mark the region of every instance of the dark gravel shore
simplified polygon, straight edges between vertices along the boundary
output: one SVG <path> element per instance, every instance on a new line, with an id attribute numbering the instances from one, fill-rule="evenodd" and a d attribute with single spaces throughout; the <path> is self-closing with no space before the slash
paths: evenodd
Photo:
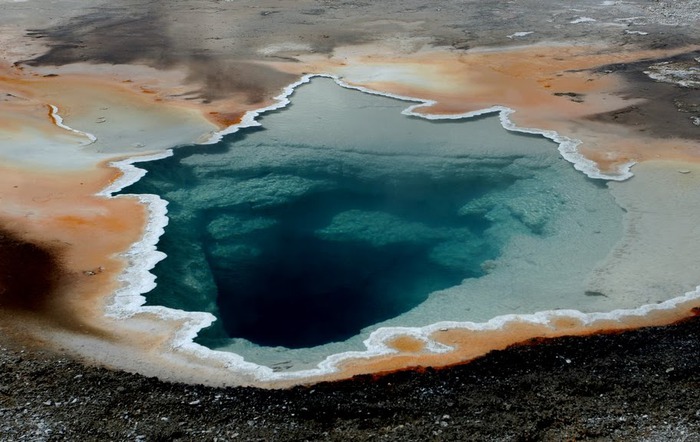
<path id="1" fill-rule="evenodd" d="M 700 318 L 696 317 L 672 326 L 649 328 L 617 334 L 562 338 L 496 352 L 468 364 L 447 369 L 396 373 L 379 378 L 362 377 L 347 381 L 276 391 L 247 388 L 216 388 L 166 383 L 153 378 L 87 366 L 46 353 L 3 347 L 0 357 L 0 441 L 86 440 L 133 440 L 154 441 L 177 440 L 249 440 L 274 441 L 319 440 L 380 440 L 403 441 L 446 440 L 598 440 L 700 441 Z"/>

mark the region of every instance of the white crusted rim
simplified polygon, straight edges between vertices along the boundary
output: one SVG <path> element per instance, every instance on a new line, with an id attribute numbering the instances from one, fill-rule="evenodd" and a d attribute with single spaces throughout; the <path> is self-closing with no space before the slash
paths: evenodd
<path id="1" fill-rule="evenodd" d="M 654 311 L 672 310 L 682 303 L 700 298 L 700 287 L 679 297 L 656 304 L 630 309 L 621 309 L 608 312 L 586 313 L 576 310 L 545 311 L 529 314 L 513 314 L 498 316 L 486 322 L 440 322 L 421 327 L 398 327 L 380 328 L 372 332 L 364 342 L 366 349 L 335 354 L 326 357 L 316 368 L 292 372 L 275 372 L 272 368 L 246 361 L 242 356 L 233 353 L 213 350 L 193 342 L 199 331 L 208 326 L 215 320 L 213 315 L 203 312 L 190 312 L 159 306 L 144 306 L 145 300 L 143 294 L 155 288 L 155 276 L 149 271 L 166 255 L 157 250 L 156 245 L 167 224 L 167 202 L 155 195 L 138 195 L 139 200 L 147 206 L 149 214 L 148 225 L 141 240 L 136 243 L 123 255 L 128 261 L 127 268 L 120 278 L 123 285 L 115 294 L 107 313 L 111 317 L 125 318 L 138 313 L 151 313 L 168 320 L 180 320 L 186 323 L 173 338 L 171 343 L 173 350 L 183 351 L 201 358 L 221 361 L 232 371 L 251 375 L 260 382 L 299 380 L 337 373 L 342 362 L 354 359 L 364 359 L 398 353 L 386 343 L 398 337 L 409 336 L 425 343 L 426 351 L 437 354 L 447 353 L 454 349 L 432 339 L 433 332 L 448 330 L 497 330 L 514 323 L 524 323 L 553 328 L 555 320 L 566 318 L 575 319 L 586 325 L 605 320 L 619 321 L 628 318 L 645 316 Z M 454 115 L 422 114 L 417 109 L 431 107 L 437 102 L 381 92 L 347 83 L 337 76 L 328 74 L 308 74 L 285 88 L 272 105 L 246 113 L 240 122 L 212 135 L 204 144 L 213 144 L 222 140 L 225 135 L 234 133 L 242 128 L 260 126 L 257 119 L 262 113 L 283 108 L 289 104 L 289 97 L 297 87 L 316 77 L 332 78 L 341 87 L 416 103 L 405 109 L 402 114 L 433 120 L 448 119 L 463 119 L 498 112 L 502 126 L 510 131 L 541 135 L 557 143 L 562 156 L 590 178 L 620 181 L 633 176 L 629 168 L 635 163 L 627 163 L 614 175 L 602 173 L 595 163 L 577 152 L 581 141 L 563 136 L 554 131 L 517 127 L 510 118 L 513 109 L 503 106 L 495 106 L 477 111 Z M 133 165 L 137 162 L 157 160 L 172 155 L 172 150 L 160 154 L 131 158 L 110 163 L 122 171 L 123 175 L 98 195 L 110 198 L 120 198 L 112 194 L 141 179 L 146 172 Z"/>

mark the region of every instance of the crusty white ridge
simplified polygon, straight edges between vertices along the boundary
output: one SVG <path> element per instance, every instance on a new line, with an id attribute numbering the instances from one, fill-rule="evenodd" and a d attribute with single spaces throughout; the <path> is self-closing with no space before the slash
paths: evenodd
<path id="1" fill-rule="evenodd" d="M 385 327 L 374 330 L 364 342 L 365 350 L 340 353 L 329 356 L 315 368 L 290 372 L 276 372 L 272 368 L 253 363 L 234 353 L 213 350 L 192 342 L 199 331 L 216 320 L 212 314 L 201 312 L 188 312 L 160 306 L 144 306 L 145 300 L 143 294 L 155 288 L 155 277 L 149 271 L 166 255 L 158 250 L 156 245 L 167 224 L 167 202 L 155 195 L 137 195 L 148 208 L 149 214 L 148 225 L 141 240 L 133 245 L 124 255 L 129 265 L 120 279 L 123 285 L 115 294 L 113 302 L 107 313 L 112 317 L 123 318 L 146 312 L 171 320 L 184 320 L 185 324 L 171 341 L 173 351 L 186 353 L 202 358 L 220 361 L 234 373 L 250 375 L 260 382 L 300 380 L 339 372 L 339 367 L 344 361 L 369 358 L 399 353 L 387 343 L 398 337 L 408 336 L 423 342 L 426 353 L 445 354 L 454 349 L 431 338 L 433 333 L 446 330 L 497 330 L 514 323 L 524 323 L 553 328 L 556 320 L 564 318 L 574 319 L 585 325 L 607 320 L 618 321 L 625 318 L 647 316 L 650 312 L 673 309 L 683 303 L 700 298 L 700 287 L 681 296 L 656 304 L 650 304 L 631 309 L 620 309 L 607 312 L 586 313 L 576 310 L 543 311 L 530 314 L 509 314 L 496 317 L 486 322 L 440 322 L 420 327 Z M 294 89 L 316 77 L 332 78 L 341 87 L 416 103 L 405 109 L 402 114 L 434 120 L 445 119 L 464 119 L 490 113 L 499 113 L 501 124 L 506 130 L 541 135 L 558 143 L 561 155 L 577 169 L 592 178 L 621 181 L 633 176 L 630 170 L 633 163 L 624 164 L 615 174 L 607 174 L 600 171 L 595 163 L 577 152 L 582 141 L 569 138 L 552 131 L 518 127 L 509 119 L 514 110 L 503 106 L 495 106 L 477 111 L 454 115 L 421 114 L 420 109 L 432 106 L 435 102 L 385 93 L 346 83 L 338 76 L 327 74 L 308 74 L 285 88 L 272 105 L 246 113 L 240 122 L 216 133 L 203 144 L 213 144 L 223 139 L 224 135 L 234 133 L 242 128 L 260 126 L 256 118 L 264 112 L 280 109 L 288 105 Z M 123 176 L 97 195 L 112 198 L 127 197 L 112 195 L 141 178 L 146 172 L 133 165 L 137 162 L 157 160 L 172 155 L 170 150 L 150 157 L 137 157 L 111 163 L 123 172 Z"/>

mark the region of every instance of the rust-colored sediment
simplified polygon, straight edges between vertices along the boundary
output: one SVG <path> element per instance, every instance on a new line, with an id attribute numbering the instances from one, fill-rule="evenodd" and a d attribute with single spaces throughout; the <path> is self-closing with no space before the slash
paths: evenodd
<path id="1" fill-rule="evenodd" d="M 553 130 L 563 135 L 584 141 L 580 153 L 598 164 L 603 173 L 613 171 L 621 164 L 661 159 L 697 162 L 700 158 L 699 140 L 658 138 L 635 127 L 591 121 L 591 116 L 626 108 L 643 102 L 643 98 L 631 96 L 623 77 L 612 73 L 598 72 L 596 68 L 610 64 L 662 58 L 698 49 L 694 47 L 671 51 L 639 51 L 619 52 L 601 47 L 534 46 L 507 50 L 462 52 L 437 51 L 394 57 L 371 55 L 358 47 L 328 59 L 308 58 L 304 60 L 313 67 L 303 66 L 303 72 L 324 72 L 338 75 L 347 83 L 387 93 L 437 101 L 435 105 L 418 109 L 420 113 L 442 115 L 461 114 L 499 105 L 515 109 L 511 119 L 519 127 Z M 366 359 L 352 359 L 342 363 L 337 373 L 314 380 L 337 380 L 360 374 L 390 372 L 409 367 L 443 367 L 468 361 L 494 350 L 533 339 L 573 335 L 582 335 L 672 323 L 690 316 L 700 302 L 696 300 L 682 303 L 672 310 L 656 310 L 647 315 L 622 317 L 618 320 L 600 320 L 585 324 L 575 317 L 558 317 L 546 325 L 514 321 L 496 330 L 452 329 L 433 333 L 431 339 L 454 348 L 451 352 L 437 354 L 428 352 L 423 341 L 408 336 L 393 339 L 387 344 L 399 353 Z M 297 65 L 274 63 L 278 68 L 299 72 Z M 292 383 L 282 382 L 273 386 L 286 386 Z"/>
<path id="2" fill-rule="evenodd" d="M 11 323 L 36 324 L 76 336 L 73 347 L 69 338 L 59 340 L 66 350 L 114 366 L 175 379 L 215 384 L 234 383 L 214 362 L 179 355 L 168 344 L 179 324 L 144 314 L 128 320 L 110 320 L 103 316 L 126 263 L 118 257 L 141 237 L 147 217 L 146 209 L 134 198 L 105 199 L 94 195 L 119 176 L 119 172 L 101 163 L 83 167 L 79 172 L 47 167 L 14 167 L 6 161 L 0 172 L 0 225 L 3 229 L 0 258 L 0 315 L 3 327 Z M 462 51 L 428 50 L 396 57 L 388 48 L 362 47 L 340 50 L 332 57 L 303 57 L 299 63 L 265 63 L 273 68 L 298 75 L 309 72 L 332 73 L 353 84 L 384 92 L 438 101 L 436 105 L 420 111 L 435 114 L 458 114 L 500 105 L 516 109 L 512 118 L 518 126 L 556 131 L 584 142 L 581 152 L 607 170 L 625 162 L 661 158 L 698 161 L 699 141 L 658 139 L 625 126 L 591 121 L 590 116 L 625 108 L 641 99 L 621 96 L 626 83 L 616 74 L 595 73 L 591 70 L 601 65 L 670 56 L 672 51 L 618 51 L 600 47 L 570 46 L 533 46 L 494 51 Z M 220 128 L 237 123 L 246 111 L 270 105 L 275 92 L 264 103 L 248 104 L 238 96 L 222 97 L 214 103 L 191 99 L 196 85 L 185 84 L 185 74 L 129 67 L 106 70 L 98 66 L 55 68 L 55 76 L 0 64 L 0 123 L 0 131 L 10 134 L 27 127 L 47 138 L 73 144 L 86 141 L 79 135 L 59 128 L 47 113 L 47 104 L 57 105 L 69 126 L 105 137 L 124 128 L 110 126 L 110 121 L 95 121 L 95 100 L 110 99 L 113 106 L 136 107 L 201 130 Z M 384 372 L 419 366 L 445 366 L 467 361 L 491 351 L 534 338 L 584 334 L 674 322 L 688 316 L 697 303 L 689 302 L 673 310 L 656 311 L 648 315 L 583 324 L 577 318 L 558 318 L 548 326 L 514 321 L 497 330 L 474 331 L 457 329 L 435 332 L 430 338 L 455 349 L 447 353 L 430 354 L 424 341 L 406 335 L 387 342 L 398 354 L 343 362 L 338 373 L 313 379 L 266 383 L 267 387 L 340 379 L 363 373 Z M 22 255 L 32 264 L 37 277 L 9 257 Z M 195 369 L 182 374 L 182 361 Z M 113 349 L 130 357 L 107 356 Z M 52 343 L 51 333 L 41 333 L 42 338 Z M 213 367 L 211 371 L 196 371 L 203 366 Z"/>
<path id="3" fill-rule="evenodd" d="M 453 347 L 450 351 L 443 353 L 432 353 L 427 350 L 424 341 L 408 336 L 403 336 L 392 339 L 386 344 L 399 353 L 364 359 L 349 359 L 340 364 L 338 372 L 328 375 L 311 378 L 300 381 L 281 381 L 266 383 L 266 387 L 285 388 L 296 384 L 343 380 L 357 375 L 370 374 L 387 374 L 406 369 L 441 368 L 466 363 L 495 350 L 501 350 L 514 345 L 536 343 L 543 339 L 567 336 L 584 336 L 599 333 L 619 332 L 642 327 L 671 324 L 699 314 L 698 300 L 680 303 L 676 309 L 668 310 L 657 310 L 647 315 L 623 317 L 619 319 L 598 320 L 587 324 L 574 317 L 561 316 L 552 319 L 548 325 L 544 325 L 525 321 L 512 321 L 497 329 L 470 330 L 464 329 L 442 329 L 431 334 L 430 338 L 436 342 Z"/>
<path id="4" fill-rule="evenodd" d="M 118 286 L 116 279 L 124 268 L 124 263 L 116 257 L 116 253 L 127 250 L 131 244 L 139 239 L 146 219 L 145 208 L 135 199 L 109 200 L 93 196 L 119 174 L 114 169 L 103 167 L 78 173 L 60 173 L 0 168 L 0 199 L 3 203 L 0 213 L 0 223 L 7 232 L 5 253 L 10 256 L 15 250 L 28 258 L 28 262 L 3 261 L 2 268 L 12 289 L 4 294 L 2 300 L 4 306 L 23 315 L 33 314 L 42 318 L 49 318 L 57 324 L 78 331 L 87 330 L 93 332 L 98 328 L 105 301 Z M 45 293 L 39 293 L 43 286 Z"/>
<path id="5" fill-rule="evenodd" d="M 223 128 L 235 125 L 240 123 L 245 113 L 243 112 L 227 112 L 209 111 L 208 114 L 208 118 L 219 126 Z"/>
<path id="6" fill-rule="evenodd" d="M 411 336 L 400 336 L 390 340 L 387 344 L 389 347 L 399 352 L 408 354 L 421 353 L 425 348 L 425 342 L 419 339 L 415 338 Z"/>
<path id="7" fill-rule="evenodd" d="M 420 113 L 440 115 L 462 114 L 500 105 L 515 109 L 511 119 L 519 127 L 553 130 L 563 135 L 584 141 L 583 154 L 599 163 L 601 171 L 609 171 L 622 164 L 660 158 L 693 161 L 700 159 L 699 140 L 681 140 L 656 137 L 635 127 L 591 121 L 589 117 L 629 107 L 644 101 L 643 96 L 629 91 L 623 78 L 617 74 L 596 69 L 602 66 L 663 58 L 700 49 L 696 46 L 670 50 L 628 50 L 598 46 L 538 45 L 511 49 L 460 51 L 432 50 L 399 56 L 382 56 L 371 48 L 357 47 L 338 52 L 331 58 L 311 57 L 302 58 L 305 64 L 272 63 L 276 68 L 292 72 L 322 72 L 336 74 L 348 83 L 398 95 L 436 101 L 435 105 L 418 109 Z"/>
<path id="8" fill-rule="evenodd" d="M 435 332 L 431 336 L 435 341 L 453 347 L 451 352 L 438 354 L 403 352 L 398 355 L 385 356 L 365 361 L 361 360 L 354 360 L 341 366 L 341 370 L 337 377 L 332 375 L 331 379 L 342 379 L 352 375 L 367 373 L 379 373 L 395 371 L 408 367 L 443 367 L 457 364 L 472 360 L 493 350 L 504 349 L 514 344 L 526 342 L 531 339 L 567 336 L 580 336 L 607 331 L 620 331 L 654 325 L 669 324 L 691 316 L 693 308 L 698 304 L 698 300 L 684 304 L 673 310 L 657 311 L 645 316 L 623 318 L 619 320 L 600 320 L 587 325 L 574 318 L 563 317 L 555 320 L 548 326 L 523 322 L 513 322 L 497 330 L 484 330 L 476 331 L 455 329 Z"/>

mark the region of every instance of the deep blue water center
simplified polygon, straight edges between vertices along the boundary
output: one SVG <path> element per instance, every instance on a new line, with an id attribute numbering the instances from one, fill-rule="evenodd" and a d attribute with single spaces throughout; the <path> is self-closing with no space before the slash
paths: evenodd
<path id="1" fill-rule="evenodd" d="M 399 114 L 409 103 L 342 89 L 329 80 L 314 80 L 312 85 L 299 87 L 287 109 L 269 113 L 260 118 L 263 127 L 242 130 L 214 146 L 187 146 L 176 149 L 171 158 L 140 164 L 149 173 L 122 193 L 156 193 L 168 201 L 169 224 L 157 247 L 169 256 L 155 267 L 158 287 L 146 296 L 149 304 L 214 313 L 219 320 L 196 339 L 209 347 L 223 346 L 232 338 L 242 338 L 262 346 L 310 347 L 349 339 L 366 327 L 397 316 L 421 304 L 430 293 L 460 284 L 464 279 L 479 277 L 499 254 L 507 236 L 516 234 L 547 235 L 547 219 L 562 202 L 546 194 L 551 188 L 534 178 L 535 172 L 562 164 L 552 144 L 540 138 L 506 133 L 494 116 L 470 122 L 432 122 Z M 522 192 L 530 209 L 508 215 L 519 222 L 507 235 L 493 225 L 499 202 L 491 196 L 512 188 L 516 182 L 531 183 Z"/>
<path id="2" fill-rule="evenodd" d="M 279 345 L 292 348 L 313 346 L 332 341 L 344 340 L 358 333 L 362 328 L 395 316 L 421 303 L 430 292 L 458 284 L 463 278 L 478 276 L 480 261 L 488 258 L 493 251 L 484 246 L 477 261 L 463 267 L 451 267 L 429 259 L 439 234 L 422 237 L 409 231 L 398 232 L 398 237 L 385 241 L 361 238 L 376 218 L 386 217 L 388 222 L 413 222 L 436 228 L 453 225 L 473 230 L 477 236 L 484 224 L 478 219 L 456 219 L 455 195 L 446 183 L 433 183 L 429 192 L 399 192 L 397 185 L 323 174 L 313 178 L 326 180 L 326 186 L 284 203 L 258 206 L 250 204 L 204 215 L 203 222 L 211 223 L 226 216 L 241 222 L 259 219 L 269 220 L 270 225 L 233 239 L 226 245 L 210 236 L 203 238 L 207 260 L 212 270 L 218 293 L 218 305 L 224 329 L 229 336 L 242 337 L 261 345 Z M 350 221 L 358 224 L 348 236 L 343 230 L 325 233 L 323 229 L 333 222 L 335 216 L 355 210 L 359 219 Z M 408 187 L 422 187 L 416 177 L 402 177 L 398 185 Z M 262 176 L 275 175 L 275 170 L 261 171 Z M 459 196 L 466 198 L 474 189 L 466 189 Z"/>

